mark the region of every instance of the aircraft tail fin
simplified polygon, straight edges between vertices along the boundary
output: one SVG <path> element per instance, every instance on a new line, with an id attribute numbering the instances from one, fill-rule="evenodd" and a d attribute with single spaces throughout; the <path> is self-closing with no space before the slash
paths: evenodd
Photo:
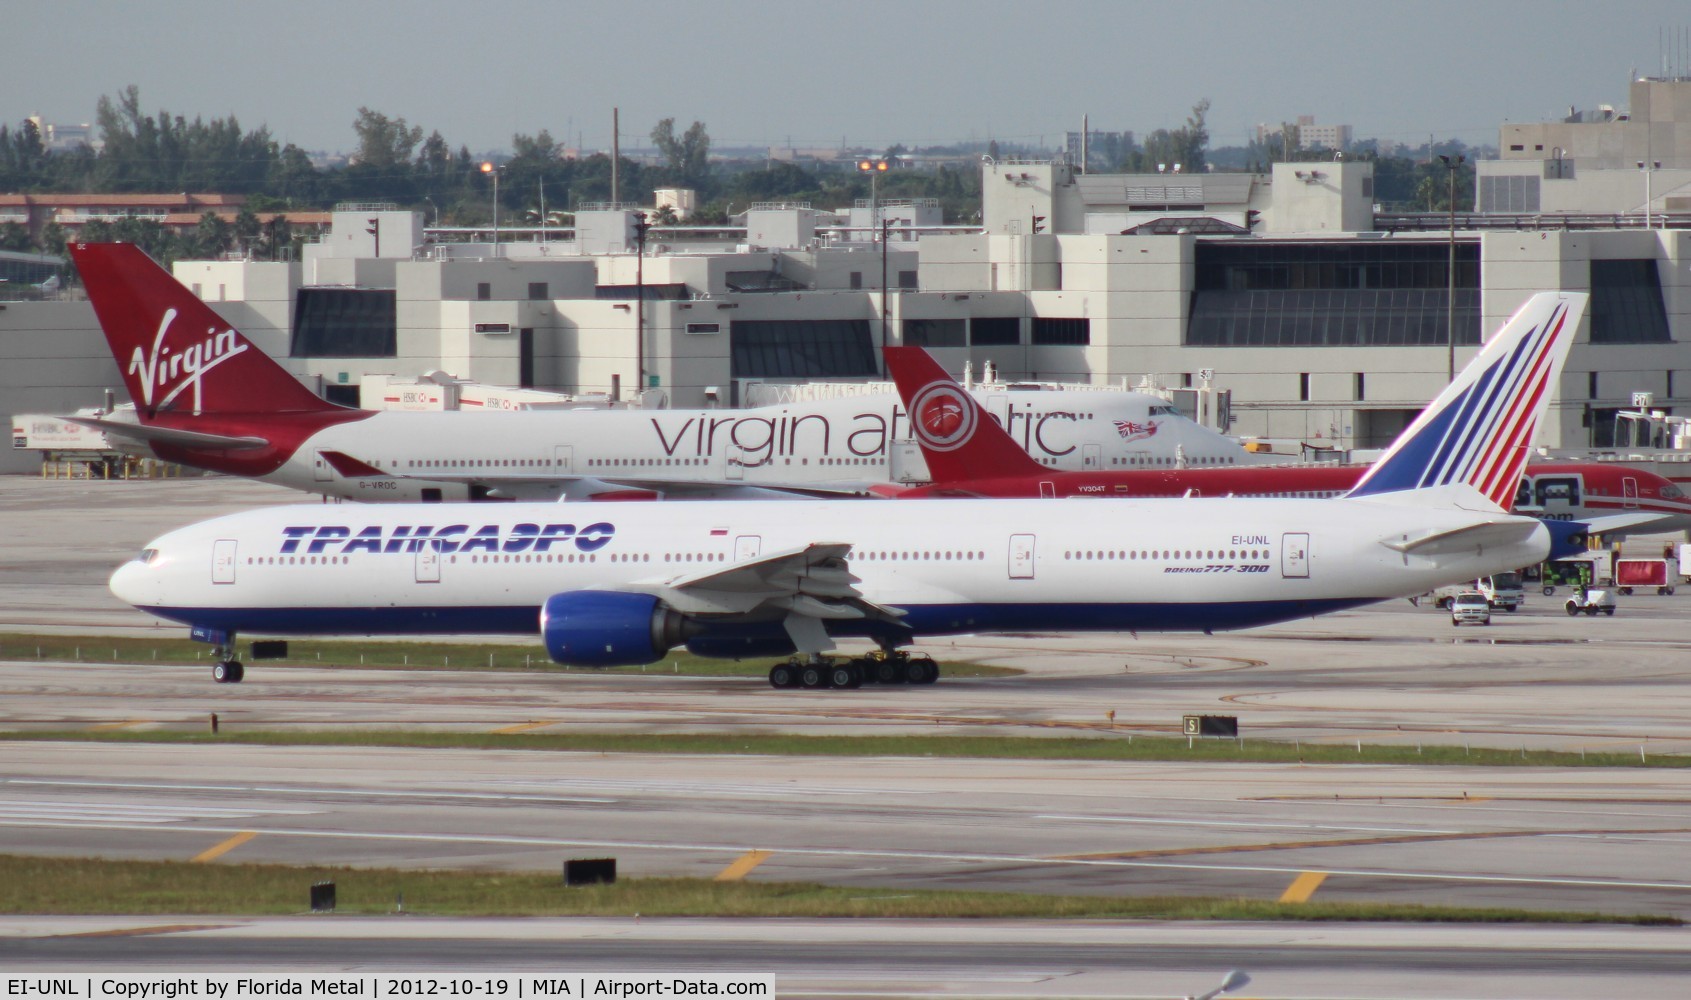
<path id="1" fill-rule="evenodd" d="M 1444 390 L 1399 437 L 1347 495 L 1352 498 L 1442 487 L 1469 486 L 1502 511 L 1510 509 L 1539 423 L 1589 298 L 1585 293 L 1541 292 L 1531 297 Z"/>
<path id="2" fill-rule="evenodd" d="M 129 244 L 72 243 L 69 248 L 140 419 L 145 423 L 162 413 L 193 415 L 252 413 L 354 412 L 321 399 L 249 341 L 136 246 Z"/>
<path id="3" fill-rule="evenodd" d="M 1024 450 L 922 347 L 884 347 L 885 360 L 909 415 L 910 424 L 935 482 L 1033 475 L 1048 471 Z"/>

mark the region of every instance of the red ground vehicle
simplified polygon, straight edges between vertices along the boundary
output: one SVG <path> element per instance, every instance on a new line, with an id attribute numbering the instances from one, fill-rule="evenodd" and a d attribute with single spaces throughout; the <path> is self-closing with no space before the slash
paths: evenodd
<path id="1" fill-rule="evenodd" d="M 1630 595 L 1635 588 L 1655 588 L 1657 593 L 1663 595 L 1672 594 L 1679 575 L 1675 560 L 1664 558 L 1619 558 L 1614 563 L 1614 581 L 1621 595 Z"/>

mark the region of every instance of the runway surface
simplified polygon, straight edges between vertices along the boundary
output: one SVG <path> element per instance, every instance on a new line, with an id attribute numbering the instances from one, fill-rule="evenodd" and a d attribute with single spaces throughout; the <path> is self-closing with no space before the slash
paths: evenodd
<path id="1" fill-rule="evenodd" d="M 15 852 L 188 860 L 226 844 L 221 860 L 369 866 L 557 871 L 568 857 L 616 856 L 623 874 L 714 877 L 751 852 L 765 852 L 749 878 L 869 887 L 948 888 L 1118 895 L 1209 895 L 1273 900 L 1305 887 L 1306 898 L 1691 915 L 1691 818 L 1683 772 L 1639 769 L 1580 770 L 998 761 L 901 758 L 836 759 L 532 752 L 9 743 L 0 785 L 0 831 Z"/>
<path id="2" fill-rule="evenodd" d="M 984 997 L 1165 998 L 1195 995 L 1219 984 L 1228 968 L 1247 969 L 1253 981 L 1235 996 L 1261 998 L 1355 998 L 1359 1000 L 1484 997 L 1500 1000 L 1609 1000 L 1621 996 L 1670 997 L 1684 992 L 1686 931 L 1636 928 L 1468 927 L 996 921 L 638 920 L 624 919 L 483 921 L 321 917 L 246 920 L 65 918 L 0 921 L 0 949 L 10 973 L 73 967 L 92 972 L 319 970 L 773 973 L 780 997 L 980 996 Z"/>
<path id="3" fill-rule="evenodd" d="M 221 848 L 220 860 L 553 871 L 568 857 L 614 854 L 626 874 L 714 875 L 754 850 L 769 852 L 745 877 L 870 887 L 977 888 L 1142 895 L 1166 893 L 1691 914 L 1691 787 L 1681 770 L 1140 764 L 161 746 L 0 743 L 0 845 L 16 853 L 190 859 Z M 998 636 L 928 646 L 936 656 L 1014 665 L 1025 675 L 853 692 L 772 691 L 760 680 L 549 672 L 477 672 L 250 666 L 244 685 L 212 685 L 207 668 L 114 662 L 92 643 L 82 664 L 0 661 L 0 730 L 202 728 L 214 712 L 226 728 L 440 728 L 452 730 L 875 733 L 1078 735 L 1107 739 L 1177 732 L 1184 713 L 1237 715 L 1245 738 L 1347 744 L 1357 741 L 1663 753 L 1691 753 L 1691 605 L 1681 595 L 1625 597 L 1615 618 L 1569 618 L 1540 594 L 1489 629 L 1451 629 L 1446 615 L 1405 602 L 1243 633 L 1213 636 Z M 532 967 L 560 959 L 723 969 L 757 957 L 803 995 L 964 994 L 1050 996 L 1159 996 L 1203 992 L 1235 965 L 1258 976 L 1244 996 L 1667 996 L 1686 973 L 1684 931 L 1613 928 L 1392 928 L 890 923 L 651 921 L 531 922 L 122 920 L 0 922 L 0 958 L 8 968 L 369 966 Z M 14 527 L 0 562 L 0 630 L 180 636 L 110 597 L 105 576 L 157 532 L 255 503 L 298 502 L 288 492 L 226 480 L 105 484 L 0 480 L 0 517 Z M 147 932 L 179 923 L 225 929 Z"/>

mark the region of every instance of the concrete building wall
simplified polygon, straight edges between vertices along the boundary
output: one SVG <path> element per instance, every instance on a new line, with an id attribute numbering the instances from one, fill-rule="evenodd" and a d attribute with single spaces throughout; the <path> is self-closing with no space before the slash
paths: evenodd
<path id="1" fill-rule="evenodd" d="M 63 414 L 82 407 L 103 405 L 105 389 L 115 389 L 117 402 L 127 401 L 121 378 L 90 305 L 85 302 L 7 302 L 0 305 L 0 420 L 9 431 L 12 416 L 22 413 Z M 0 474 L 39 473 L 40 454 L 11 448 L 0 449 Z"/>

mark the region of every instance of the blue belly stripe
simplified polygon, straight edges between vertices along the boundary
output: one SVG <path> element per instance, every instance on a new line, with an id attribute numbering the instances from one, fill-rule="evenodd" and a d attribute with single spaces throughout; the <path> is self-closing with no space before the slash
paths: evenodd
<path id="1" fill-rule="evenodd" d="M 1251 628 L 1376 603 L 1374 597 L 1256 602 L 1168 604 L 983 604 L 906 606 L 905 625 L 918 636 L 1027 631 L 1189 632 Z M 445 635 L 486 634 L 539 636 L 539 606 L 225 609 L 176 607 L 142 609 L 158 616 L 186 624 L 235 632 L 286 635 Z M 830 635 L 861 638 L 884 628 L 858 621 L 826 622 Z"/>

